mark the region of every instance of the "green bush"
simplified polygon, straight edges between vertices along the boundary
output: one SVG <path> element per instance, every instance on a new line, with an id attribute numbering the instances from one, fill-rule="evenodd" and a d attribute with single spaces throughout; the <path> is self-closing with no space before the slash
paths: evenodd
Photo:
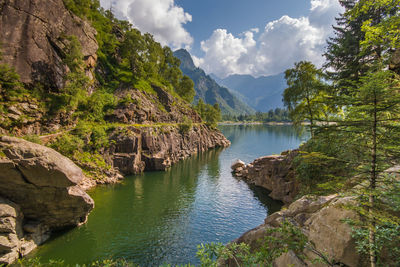
<path id="1" fill-rule="evenodd" d="M 183 120 L 183 122 L 178 124 L 179 131 L 181 134 L 185 134 L 189 133 L 192 128 L 193 124 L 192 120 L 185 116 Z"/>
<path id="2" fill-rule="evenodd" d="M 66 133 L 62 135 L 58 137 L 57 137 L 56 141 L 50 144 L 50 147 L 54 149 L 59 152 L 65 156 L 70 157 L 74 154 L 75 151 L 80 151 L 83 149 L 84 145 L 84 141 L 78 137 L 74 135 L 68 134 L 70 133 Z"/>

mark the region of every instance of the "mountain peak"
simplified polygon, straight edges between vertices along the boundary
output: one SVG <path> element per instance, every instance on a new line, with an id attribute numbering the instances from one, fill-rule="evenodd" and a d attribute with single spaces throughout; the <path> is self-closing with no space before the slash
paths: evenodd
<path id="1" fill-rule="evenodd" d="M 194 70 L 196 69 L 196 67 L 190 54 L 186 49 L 179 49 L 174 52 L 174 56 L 181 60 L 181 69 Z"/>

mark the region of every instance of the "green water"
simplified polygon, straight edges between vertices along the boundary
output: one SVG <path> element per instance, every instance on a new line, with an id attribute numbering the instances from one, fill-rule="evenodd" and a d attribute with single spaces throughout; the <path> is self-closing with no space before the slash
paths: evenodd
<path id="1" fill-rule="evenodd" d="M 197 244 L 212 242 L 228 242 L 238 237 L 248 230 L 262 223 L 267 214 L 279 210 L 282 204 L 267 197 L 268 192 L 260 188 L 251 188 L 245 183 L 232 177 L 230 170 L 231 163 L 238 157 L 248 163 L 260 156 L 279 153 L 285 150 L 295 148 L 303 141 L 290 126 L 270 126 L 260 125 L 240 126 L 220 126 L 221 130 L 232 143 L 231 147 L 224 150 L 214 150 L 194 156 L 175 165 L 168 172 L 151 172 L 136 176 L 128 177 L 122 184 L 98 187 L 88 193 L 95 199 L 96 206 L 86 225 L 66 232 L 60 233 L 34 252 L 31 257 L 40 257 L 44 261 L 51 259 L 60 259 L 69 264 L 84 263 L 106 258 L 125 258 L 143 266 L 157 266 L 163 263 L 179 264 L 184 263 L 198 263 L 195 256 Z"/>

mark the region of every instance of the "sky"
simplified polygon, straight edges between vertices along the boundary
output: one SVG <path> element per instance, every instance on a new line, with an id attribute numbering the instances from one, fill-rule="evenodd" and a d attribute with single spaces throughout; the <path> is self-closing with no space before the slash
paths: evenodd
<path id="1" fill-rule="evenodd" d="M 327 38 L 333 34 L 332 26 L 335 22 L 334 18 L 338 16 L 343 11 L 337 0 L 100 0 L 103 7 L 107 9 L 111 7 L 117 17 L 128 20 L 137 28 L 143 32 L 150 32 L 161 45 L 167 45 L 174 49 L 185 48 L 190 52 L 196 65 L 202 68 L 208 73 L 212 73 L 222 78 L 234 74 L 249 74 L 256 77 L 274 75 L 280 73 L 293 66 L 295 62 L 302 60 L 309 60 L 319 67 L 324 63 L 323 53 L 325 49 Z"/>

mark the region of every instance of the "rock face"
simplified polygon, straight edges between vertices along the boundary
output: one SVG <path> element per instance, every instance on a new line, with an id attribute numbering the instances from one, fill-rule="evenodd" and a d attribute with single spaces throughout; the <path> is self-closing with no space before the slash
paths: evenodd
<path id="1" fill-rule="evenodd" d="M 4 136 L 0 138 L 0 148 L 6 156 L 0 159 L 0 195 L 18 204 L 26 218 L 44 223 L 51 229 L 57 229 L 77 225 L 85 222 L 88 214 L 94 206 L 93 200 L 77 185 L 84 177 L 82 170 L 71 161 L 52 149 L 20 139 Z"/>
<path id="2" fill-rule="evenodd" d="M 19 205 L 0 197 L 0 264 L 10 264 L 20 257 L 26 255 L 49 238 L 49 232 L 47 227 L 36 222 L 23 221 L 24 217 L 19 206 Z"/>
<path id="3" fill-rule="evenodd" d="M 339 197 L 335 195 L 330 196 L 314 197 L 306 196 L 294 202 L 286 209 L 275 213 L 267 217 L 264 224 L 254 229 L 249 231 L 234 242 L 240 243 L 244 242 L 250 245 L 252 249 L 257 249 L 260 245 L 259 240 L 262 240 L 266 234 L 265 229 L 280 226 L 283 221 L 287 220 L 296 226 L 301 228 L 303 232 L 314 247 L 315 251 L 324 255 L 336 266 L 347 266 L 351 267 L 364 266 L 357 253 L 354 240 L 351 236 L 351 229 L 349 225 L 343 222 L 344 219 L 357 219 L 356 212 L 344 208 L 345 205 L 350 203 L 354 200 L 349 197 Z M 279 267 L 296 266 L 300 267 L 305 266 L 330 266 L 323 263 L 314 263 L 310 261 L 319 257 L 310 249 L 306 249 L 304 252 L 308 259 L 304 261 L 291 251 L 283 255 L 274 261 L 274 266 Z"/>
<path id="4" fill-rule="evenodd" d="M 96 53 L 98 46 L 95 36 L 96 32 L 89 24 L 78 17 L 70 13 L 65 7 L 62 0 L 5 0 L 0 2 L 0 42 L 2 45 L 3 61 L 14 67 L 20 76 L 23 83 L 29 84 L 35 82 L 39 82 L 54 90 L 58 90 L 64 86 L 63 77 L 67 69 L 62 62 L 66 41 L 65 36 L 76 35 L 82 46 L 82 52 L 86 61 L 88 75 L 91 76 L 90 69 L 94 68 L 97 58 Z"/>
<path id="5" fill-rule="evenodd" d="M 115 94 L 117 98 L 125 100 L 126 103 L 121 103 L 110 116 L 109 114 L 106 119 L 111 122 L 135 124 L 147 124 L 160 122 L 167 123 L 179 123 L 184 121 L 184 118 L 190 119 L 193 123 L 197 123 L 201 122 L 201 119 L 197 113 L 187 105 L 178 100 L 165 90 L 157 86 L 153 86 L 154 93 L 143 92 L 135 89 L 120 89 Z"/>
<path id="6" fill-rule="evenodd" d="M 212 148 L 223 147 L 228 147 L 230 143 L 219 131 L 211 130 L 206 125 L 193 125 L 192 129 L 186 133 L 182 133 L 177 127 L 173 126 L 151 127 L 146 127 L 140 128 L 130 127 L 118 130 L 111 138 L 115 144 L 111 146 L 109 153 L 112 165 L 124 174 L 133 174 L 145 171 L 154 171 L 165 170 L 178 161 L 186 158 L 193 154 L 205 151 Z"/>
<path id="7" fill-rule="evenodd" d="M 0 140 L 0 262 L 8 264 L 32 251 L 36 246 L 48 239 L 51 231 L 71 226 L 76 226 L 86 221 L 88 213 L 94 208 L 94 202 L 78 185 L 84 178 L 82 171 L 71 161 L 52 149 L 17 138 L 2 136 Z"/>
<path id="8" fill-rule="evenodd" d="M 282 201 L 286 204 L 288 204 L 292 202 L 299 191 L 299 184 L 296 180 L 294 170 L 292 164 L 294 157 L 298 154 L 297 150 L 284 153 L 281 155 L 277 155 L 262 157 L 257 159 L 253 162 L 245 166 L 241 165 L 236 166 L 232 166 L 235 176 L 242 178 L 248 183 L 263 187 L 271 191 L 269 196 L 274 199 Z"/>

